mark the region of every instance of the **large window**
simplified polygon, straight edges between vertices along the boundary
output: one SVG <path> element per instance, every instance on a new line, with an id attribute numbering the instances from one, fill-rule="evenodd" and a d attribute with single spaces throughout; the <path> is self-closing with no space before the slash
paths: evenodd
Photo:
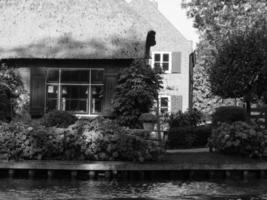
<path id="1" fill-rule="evenodd" d="M 104 83 L 104 69 L 49 69 L 47 73 L 46 86 L 47 95 L 46 100 L 46 109 L 47 111 L 56 109 L 66 111 L 70 111 L 74 113 L 81 114 L 95 115 L 101 113 L 102 111 Z"/>
<path id="2" fill-rule="evenodd" d="M 157 68 L 158 67 L 162 69 L 165 73 L 171 73 L 171 53 L 169 52 L 153 52 L 152 57 L 152 64 L 153 68 Z"/>

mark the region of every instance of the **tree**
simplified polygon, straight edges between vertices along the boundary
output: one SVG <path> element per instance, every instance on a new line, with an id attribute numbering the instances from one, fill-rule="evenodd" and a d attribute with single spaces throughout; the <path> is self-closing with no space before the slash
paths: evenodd
<path id="1" fill-rule="evenodd" d="M 13 102 L 12 99 L 18 97 L 21 92 L 25 90 L 23 90 L 23 85 L 20 77 L 15 71 L 12 67 L 8 68 L 6 64 L 2 63 L 0 67 L 0 120 L 10 120 L 12 116 L 12 107 L 15 106 L 16 102 Z"/>
<path id="2" fill-rule="evenodd" d="M 254 27 L 257 22 L 267 18 L 267 9 L 266 11 L 267 4 L 266 0 L 258 0 L 256 1 L 250 0 L 191 0 L 183 0 L 183 6 L 187 11 L 188 16 L 194 20 L 194 27 L 198 29 L 200 37 L 200 41 L 197 47 L 197 54 L 196 64 L 194 68 L 194 106 L 202 111 L 211 113 L 212 107 L 214 107 L 222 104 L 221 98 L 211 93 L 211 88 L 208 77 L 208 69 L 214 64 L 217 51 L 224 42 L 228 40 L 229 36 L 238 31 L 243 31 L 248 29 Z"/>
<path id="3" fill-rule="evenodd" d="M 115 92 L 113 100 L 113 106 L 114 112 L 121 125 L 127 126 L 133 128 L 139 127 L 138 117 L 143 113 L 149 112 L 153 106 L 155 101 L 158 97 L 158 92 L 161 87 L 162 79 L 160 75 L 148 65 L 146 64 L 145 60 L 135 60 L 130 67 L 124 69 L 119 73 L 118 78 L 118 84 L 115 89 Z"/>
<path id="4" fill-rule="evenodd" d="M 215 57 L 215 61 L 209 71 L 211 87 L 211 91 L 215 94 L 220 96 L 223 98 L 243 98 L 247 105 L 247 111 L 250 115 L 250 103 L 255 99 L 260 99 L 267 90 L 267 46 L 266 48 L 267 40 L 267 21 L 259 21 L 252 29 L 248 28 L 247 30 L 234 33 L 224 43 L 218 50 L 218 52 Z"/>

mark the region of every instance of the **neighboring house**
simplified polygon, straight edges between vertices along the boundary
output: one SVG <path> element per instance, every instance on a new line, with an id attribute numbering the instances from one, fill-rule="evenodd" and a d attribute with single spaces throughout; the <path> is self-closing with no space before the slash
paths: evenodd
<path id="1" fill-rule="evenodd" d="M 147 33 L 154 28 L 156 24 L 147 17 L 138 14 L 132 4 L 128 4 L 123 0 L 45 0 L 26 0 L 19 3 L 15 0 L 0 1 L 0 57 L 1 61 L 18 68 L 30 97 L 30 112 L 33 117 L 42 116 L 46 111 L 56 109 L 70 111 L 80 116 L 88 116 L 105 115 L 109 113 L 111 106 L 111 100 L 116 83 L 116 76 L 120 69 L 129 66 L 133 59 L 146 58 L 149 48 L 147 41 Z M 170 105 L 167 109 L 175 110 L 188 108 L 188 66 L 189 42 L 184 39 L 177 30 L 172 27 L 163 16 L 158 13 L 159 21 L 170 31 L 175 33 L 170 33 L 164 45 L 162 32 L 163 26 L 156 35 L 159 39 L 158 47 L 152 51 L 160 51 L 161 62 L 169 56 L 169 73 L 164 74 L 165 87 L 161 94 L 166 96 Z M 164 108 L 164 98 L 162 98 L 160 107 Z M 153 54 L 152 58 L 156 61 L 157 54 Z M 150 6 L 142 9 L 149 10 Z M 167 51 L 166 55 L 161 53 Z"/>
<path id="2" fill-rule="evenodd" d="M 131 0 L 129 3 L 130 7 L 134 9 L 136 13 L 150 23 L 152 27 L 152 29 L 156 31 L 156 36 L 157 44 L 151 48 L 152 53 L 151 60 L 152 67 L 156 65 L 161 66 L 165 73 L 163 77 L 164 88 L 160 92 L 160 107 L 163 112 L 176 112 L 179 110 L 185 111 L 192 107 L 192 70 L 193 64 L 190 60 L 190 55 L 193 50 L 192 41 L 187 40 L 165 17 L 158 9 L 157 0 Z"/>

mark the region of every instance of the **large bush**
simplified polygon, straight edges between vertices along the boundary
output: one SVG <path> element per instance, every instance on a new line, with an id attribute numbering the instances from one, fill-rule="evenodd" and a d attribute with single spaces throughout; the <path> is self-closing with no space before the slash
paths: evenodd
<path id="1" fill-rule="evenodd" d="M 4 63 L 0 63 L 0 121 L 10 121 L 12 116 L 16 113 L 14 113 L 14 108 L 18 106 L 17 103 L 19 102 L 15 101 L 18 99 L 19 95 L 25 92 L 23 86 L 21 79 L 21 78 L 15 69 L 11 67 L 9 67 L 5 64 Z"/>
<path id="2" fill-rule="evenodd" d="M 205 125 L 206 126 L 190 127 L 183 127 L 171 128 L 168 132 L 168 134 L 167 147 L 171 149 L 188 148 L 194 148 L 205 147 L 208 143 L 208 138 L 210 137 L 211 133 L 211 126 Z"/>
<path id="3" fill-rule="evenodd" d="M 0 126 L 0 148 L 8 154 L 8 158 L 18 160 L 20 159 L 33 160 L 39 159 L 54 160 L 122 160 L 142 162 L 148 160 L 157 160 L 163 151 L 157 143 L 149 140 L 145 140 L 144 137 L 135 136 L 126 129 L 120 126 L 114 121 L 99 118 L 94 120 L 80 120 L 67 128 L 45 127 L 38 124 L 32 125 L 19 122 L 7 124 L 3 122 Z"/>
<path id="4" fill-rule="evenodd" d="M 114 112 L 121 125 L 126 126 L 133 128 L 137 128 L 141 127 L 138 117 L 143 113 L 149 112 L 158 96 L 158 92 L 161 87 L 162 79 L 159 74 L 154 71 L 150 66 L 146 64 L 144 60 L 135 60 L 131 65 L 131 66 L 124 69 L 119 73 L 118 78 L 118 83 L 116 87 L 113 100 L 113 104 Z"/>
<path id="5" fill-rule="evenodd" d="M 188 111 L 187 111 L 183 113 L 182 111 L 178 111 L 177 113 L 173 114 L 170 115 L 169 120 L 169 126 L 170 128 L 177 127 L 183 127 L 190 126 L 194 127 L 201 122 L 202 116 L 201 112 L 195 109 L 193 109 Z"/>
<path id="6" fill-rule="evenodd" d="M 3 122 L 0 126 L 0 144 L 1 150 L 7 153 L 9 159 L 13 159 L 17 160 L 22 159 L 52 159 L 56 158 L 60 155 L 62 151 L 61 142 L 61 136 L 55 133 L 53 129 L 48 129 L 44 127 L 40 126 L 26 124 L 19 122 L 12 122 L 9 124 Z"/>
<path id="7" fill-rule="evenodd" d="M 212 130 L 212 134 L 209 140 L 209 144 L 217 151 L 228 154 L 235 155 L 242 155 L 252 157 L 262 157 L 267 144 L 267 131 L 260 131 L 256 125 L 251 125 L 245 122 L 238 121 L 231 124 L 223 123 L 218 127 Z"/>
<path id="8" fill-rule="evenodd" d="M 77 117 L 72 114 L 68 112 L 64 111 L 53 110 L 45 114 L 43 119 L 43 123 L 46 127 L 50 127 L 54 126 L 62 128 L 65 128 L 72 124 L 74 124 L 77 119 Z"/>
<path id="9" fill-rule="evenodd" d="M 246 110 L 243 108 L 235 106 L 224 106 L 216 109 L 212 116 L 212 122 L 215 126 L 216 125 L 219 123 L 224 123 L 222 122 L 228 123 L 232 123 L 238 121 L 248 121 L 249 118 L 248 117 Z"/>

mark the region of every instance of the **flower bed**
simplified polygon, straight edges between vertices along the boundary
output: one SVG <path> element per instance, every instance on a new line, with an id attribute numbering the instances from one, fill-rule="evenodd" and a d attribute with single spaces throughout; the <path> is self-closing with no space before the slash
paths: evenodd
<path id="1" fill-rule="evenodd" d="M 128 130 L 120 126 L 114 121 L 99 118 L 94 120 L 79 120 L 74 124 L 66 128 L 46 127 L 39 124 L 27 124 L 20 122 L 9 123 L 11 124 L 3 123 L 0 126 L 0 143 L 1 149 L 5 151 L 8 155 L 8 159 L 17 160 L 23 159 L 26 160 L 96 160 L 106 161 L 108 160 L 135 161 L 141 162 L 149 160 L 158 160 L 163 150 L 157 143 L 129 133 Z"/>

